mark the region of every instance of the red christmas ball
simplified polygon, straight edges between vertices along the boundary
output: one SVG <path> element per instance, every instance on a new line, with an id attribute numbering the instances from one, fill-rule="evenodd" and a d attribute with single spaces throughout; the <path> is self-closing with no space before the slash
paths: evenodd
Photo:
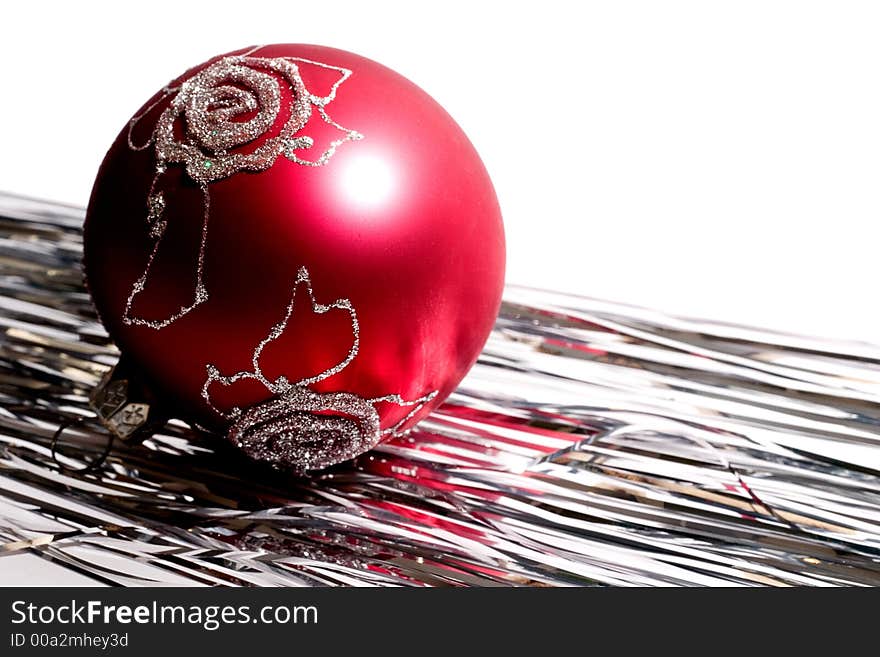
<path id="1" fill-rule="evenodd" d="M 413 426 L 455 388 L 477 357 L 494 323 L 502 292 L 505 254 L 502 222 L 493 186 L 475 149 L 454 120 L 427 93 L 385 66 L 345 51 L 310 45 L 271 45 L 236 51 L 194 67 L 153 96 L 122 131 L 103 161 L 92 192 L 85 225 L 84 264 L 88 285 L 101 319 L 141 385 L 161 400 L 155 407 L 189 421 L 220 430 L 253 458 L 305 471 L 343 461 Z M 107 420 L 121 405 L 104 393 L 98 415 Z M 127 427 L 118 413 L 111 428 Z"/>

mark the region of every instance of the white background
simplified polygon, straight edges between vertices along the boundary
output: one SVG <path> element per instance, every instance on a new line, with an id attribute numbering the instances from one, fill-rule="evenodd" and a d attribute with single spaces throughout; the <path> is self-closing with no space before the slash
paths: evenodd
<path id="1" fill-rule="evenodd" d="M 19 3 L 4 7 L 0 49 L 0 189 L 85 205 L 100 158 L 131 114 L 155 91 L 186 68 L 219 53 L 254 43 L 309 42 L 349 49 L 397 69 L 436 97 L 457 119 L 481 153 L 494 180 L 505 217 L 509 249 L 508 281 L 568 291 L 680 313 L 817 335 L 880 342 L 876 289 L 880 200 L 880 4 L 840 2 L 528 2 L 335 2 L 324 0 L 175 2 Z"/>

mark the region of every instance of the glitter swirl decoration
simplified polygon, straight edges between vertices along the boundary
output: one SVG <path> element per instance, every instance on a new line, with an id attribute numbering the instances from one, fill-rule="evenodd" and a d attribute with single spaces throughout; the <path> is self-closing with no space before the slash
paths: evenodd
<path id="1" fill-rule="evenodd" d="M 147 217 L 154 246 L 143 273 L 133 285 L 124 309 L 123 322 L 159 330 L 175 322 L 209 299 L 209 293 L 204 283 L 204 268 L 210 212 L 209 184 L 241 172 L 260 172 L 272 166 L 281 154 L 290 161 L 305 166 L 324 166 L 343 143 L 362 139 L 363 135 L 334 122 L 325 107 L 334 100 L 339 86 L 352 75 L 350 70 L 302 58 L 290 57 L 256 57 L 257 46 L 241 55 L 223 57 L 178 86 L 167 86 L 155 102 L 129 122 L 127 145 L 133 150 L 155 149 L 156 166 L 147 201 Z M 164 319 L 151 319 L 135 315 L 133 306 L 139 294 L 144 291 L 167 226 L 162 216 L 167 199 L 156 187 L 169 165 L 182 165 L 191 179 L 199 185 L 203 198 L 203 222 L 192 301 Z M 315 140 L 303 132 L 315 110 L 323 121 L 339 130 L 342 136 L 335 140 L 314 161 L 300 156 L 299 151 L 313 148 Z M 340 76 L 326 96 L 317 96 L 306 90 L 297 64 L 309 64 L 337 72 Z M 137 144 L 133 135 L 141 119 L 170 97 L 171 102 L 161 115 L 149 139 L 145 143 Z M 285 110 L 290 115 L 276 135 L 268 134 L 280 116 L 284 96 L 290 99 Z"/>

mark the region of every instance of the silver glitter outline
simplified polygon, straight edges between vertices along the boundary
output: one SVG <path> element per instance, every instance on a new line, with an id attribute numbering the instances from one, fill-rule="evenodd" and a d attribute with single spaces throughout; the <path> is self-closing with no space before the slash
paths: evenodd
<path id="1" fill-rule="evenodd" d="M 208 376 L 202 388 L 202 396 L 212 410 L 226 419 L 233 419 L 241 413 L 241 408 L 235 407 L 226 415 L 213 404 L 209 390 L 210 385 L 215 382 L 228 386 L 238 381 L 250 379 L 260 382 L 271 392 L 277 395 L 283 394 L 293 387 L 302 387 L 319 382 L 343 370 L 357 355 L 360 342 L 360 330 L 355 309 L 348 298 L 341 298 L 329 304 L 318 303 L 315 297 L 310 276 L 306 267 L 300 267 L 292 289 L 291 297 L 281 321 L 273 325 L 266 337 L 258 343 L 252 354 L 253 371 L 240 371 L 229 376 L 223 376 L 215 365 L 210 363 L 206 365 Z M 314 313 L 324 314 L 334 309 L 343 309 L 349 313 L 352 327 L 352 345 L 343 361 L 315 376 L 304 378 L 291 384 L 284 376 L 279 376 L 275 381 L 271 381 L 263 374 L 259 362 L 262 352 L 267 345 L 280 337 L 286 329 L 294 313 L 298 288 L 304 284 Z"/>
<path id="2" fill-rule="evenodd" d="M 156 238 L 143 273 L 135 282 L 125 304 L 122 319 L 125 324 L 143 326 L 157 330 L 164 328 L 187 314 L 209 298 L 203 278 L 210 212 L 210 195 L 205 184 L 200 186 L 202 194 L 203 206 L 203 218 L 199 251 L 196 270 L 196 280 L 193 299 L 188 305 L 182 305 L 178 311 L 163 320 L 150 320 L 132 315 L 132 307 L 136 298 L 144 289 L 155 258 L 158 252 L 168 224 L 161 218 L 161 213 L 157 215 L 151 210 L 157 198 L 161 198 L 164 208 L 164 196 L 151 192 L 148 198 L 151 208 L 147 219 L 150 224 L 150 234 Z M 154 177 L 153 189 L 156 181 Z"/>
<path id="3" fill-rule="evenodd" d="M 329 147 L 317 160 L 311 161 L 299 157 L 293 152 L 296 148 L 290 148 L 284 153 L 286 158 L 298 164 L 309 166 L 323 166 L 336 151 L 339 146 L 349 141 L 356 141 L 362 139 L 363 135 L 353 130 L 344 127 L 330 118 L 324 107 L 334 100 L 339 86 L 351 76 L 352 71 L 344 68 L 326 64 L 305 58 L 293 57 L 285 57 L 292 61 L 305 63 L 339 72 L 342 76 L 331 87 L 330 93 L 326 96 L 320 97 L 310 94 L 311 101 L 318 109 L 320 115 L 325 122 L 345 133 L 344 137 L 331 142 Z"/>
<path id="4" fill-rule="evenodd" d="M 299 469 L 322 468 L 348 459 L 372 448 L 384 437 L 397 437 L 406 433 L 400 429 L 440 393 L 438 389 L 413 400 L 406 400 L 397 393 L 366 399 L 349 392 L 317 393 L 305 387 L 339 373 L 354 360 L 360 349 L 360 327 L 353 304 L 348 298 L 341 298 L 329 304 L 319 303 L 315 297 L 313 283 L 306 267 L 299 268 L 283 318 L 271 327 L 268 333 L 255 347 L 252 356 L 253 371 L 243 370 L 228 376 L 222 375 L 215 364 L 206 364 L 207 375 L 200 394 L 210 409 L 222 418 L 233 422 L 228 431 L 228 438 L 253 458 L 274 462 L 283 461 L 286 465 Z M 259 361 L 264 348 L 283 334 L 295 312 L 297 293 L 301 285 L 305 286 L 314 314 L 324 314 L 333 309 L 344 309 L 350 314 L 352 329 L 352 344 L 344 360 L 317 375 L 291 383 L 282 375 L 271 381 L 263 374 Z M 316 410 L 340 411 L 356 418 L 355 424 L 361 428 L 354 438 L 350 431 L 348 443 L 335 442 L 321 451 L 307 450 L 300 455 L 288 449 L 283 458 L 274 453 L 271 459 L 258 456 L 263 445 L 272 438 L 272 434 L 258 427 L 268 423 L 285 428 L 285 441 L 307 443 L 305 436 L 294 436 L 296 426 L 302 430 L 302 418 L 285 423 L 278 410 L 300 415 Z M 276 396 L 243 410 L 236 406 L 225 414 L 214 404 L 210 391 L 211 384 L 218 383 L 227 386 L 242 380 L 256 380 Z M 401 420 L 384 430 L 380 428 L 375 404 L 382 402 L 413 408 Z M 312 432 L 337 431 L 341 428 L 351 429 L 340 416 L 315 415 L 307 422 Z M 363 405 L 369 406 L 376 418 L 375 427 L 361 411 Z M 326 404 L 320 408 L 314 407 L 316 398 Z M 249 436 L 247 446 L 242 442 Z"/>
<path id="5" fill-rule="evenodd" d="M 326 165 L 342 143 L 363 139 L 362 134 L 344 127 L 330 118 L 325 106 L 334 100 L 340 85 L 352 75 L 351 70 L 303 58 L 289 57 L 264 58 L 251 56 L 265 46 L 255 46 L 241 54 L 222 58 L 179 85 L 164 87 L 159 98 L 129 121 L 126 141 L 130 149 L 141 152 L 153 144 L 156 151 L 156 170 L 148 195 L 147 221 L 154 244 L 143 273 L 133 284 L 123 312 L 122 323 L 160 330 L 186 315 L 208 299 L 208 292 L 204 282 L 204 267 L 210 204 L 208 184 L 242 171 L 259 172 L 271 167 L 280 155 L 297 164 L 316 167 Z M 279 80 L 263 72 L 259 68 L 274 72 L 288 83 L 293 101 L 291 115 L 279 135 L 269 138 L 254 153 L 229 155 L 222 149 L 216 151 L 212 160 L 196 143 L 180 143 L 173 139 L 173 126 L 184 115 L 194 96 L 197 103 L 200 86 L 206 81 L 216 83 L 211 89 L 223 89 L 231 71 L 241 78 L 261 76 L 273 82 L 262 86 L 252 79 L 254 88 L 280 99 Z M 165 319 L 149 319 L 133 315 L 132 309 L 135 299 L 144 289 L 167 226 L 162 217 L 165 206 L 164 195 L 154 192 L 159 178 L 169 164 L 183 164 L 188 175 L 199 184 L 203 197 L 203 220 L 193 299 Z M 325 122 L 345 133 L 344 137 L 333 141 L 317 160 L 311 161 L 296 156 L 295 150 L 312 147 L 315 141 L 307 135 L 295 136 L 297 132 L 305 128 L 311 116 L 312 104 Z M 328 96 L 316 96 L 305 89 L 296 61 L 340 72 L 340 78 L 332 85 Z M 135 144 L 133 133 L 139 121 L 174 93 L 178 93 L 169 106 L 164 110 L 146 143 Z M 201 144 L 213 137 L 207 125 L 191 127 L 187 121 L 189 140 Z M 257 133 L 244 135 L 246 139 L 235 146 L 257 140 L 267 131 L 268 127 Z M 220 108 L 219 113 L 232 115 L 238 108 L 228 105 Z M 253 120 L 243 125 L 258 130 L 265 120 L 254 124 Z M 233 96 L 242 97 L 241 89 L 228 87 Z M 248 132 L 248 127 L 232 127 L 236 130 Z M 269 127 L 278 119 L 276 111 Z"/>
<path id="6" fill-rule="evenodd" d="M 167 99 L 169 95 L 178 91 L 180 86 L 171 87 L 173 86 L 166 85 L 160 92 L 162 95 L 155 101 L 149 105 L 143 111 L 131 118 L 128 124 L 127 137 L 127 143 L 130 149 L 136 151 L 143 151 L 150 147 L 155 142 L 155 129 L 150 135 L 148 141 L 141 145 L 135 144 L 133 138 L 133 132 L 138 122 L 156 107 Z"/>
<path id="7" fill-rule="evenodd" d="M 399 394 L 388 395 L 383 397 L 372 398 L 367 401 L 371 404 L 382 402 L 387 402 L 396 404 L 402 407 L 415 406 L 412 410 L 397 423 L 381 432 L 381 436 L 388 436 L 397 437 L 406 433 L 399 430 L 404 425 L 414 416 L 429 402 L 439 394 L 439 390 L 433 390 L 433 391 L 414 400 L 408 401 L 404 400 Z"/>

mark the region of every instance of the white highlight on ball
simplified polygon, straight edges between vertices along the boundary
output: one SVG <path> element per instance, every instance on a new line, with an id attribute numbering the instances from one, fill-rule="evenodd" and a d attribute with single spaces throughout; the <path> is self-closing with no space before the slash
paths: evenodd
<path id="1" fill-rule="evenodd" d="M 343 191 L 347 198 L 355 204 L 367 207 L 379 205 L 388 199 L 396 186 L 396 181 L 394 173 L 386 160 L 381 157 L 371 154 L 359 154 L 350 158 L 346 161 L 340 178 Z"/>

